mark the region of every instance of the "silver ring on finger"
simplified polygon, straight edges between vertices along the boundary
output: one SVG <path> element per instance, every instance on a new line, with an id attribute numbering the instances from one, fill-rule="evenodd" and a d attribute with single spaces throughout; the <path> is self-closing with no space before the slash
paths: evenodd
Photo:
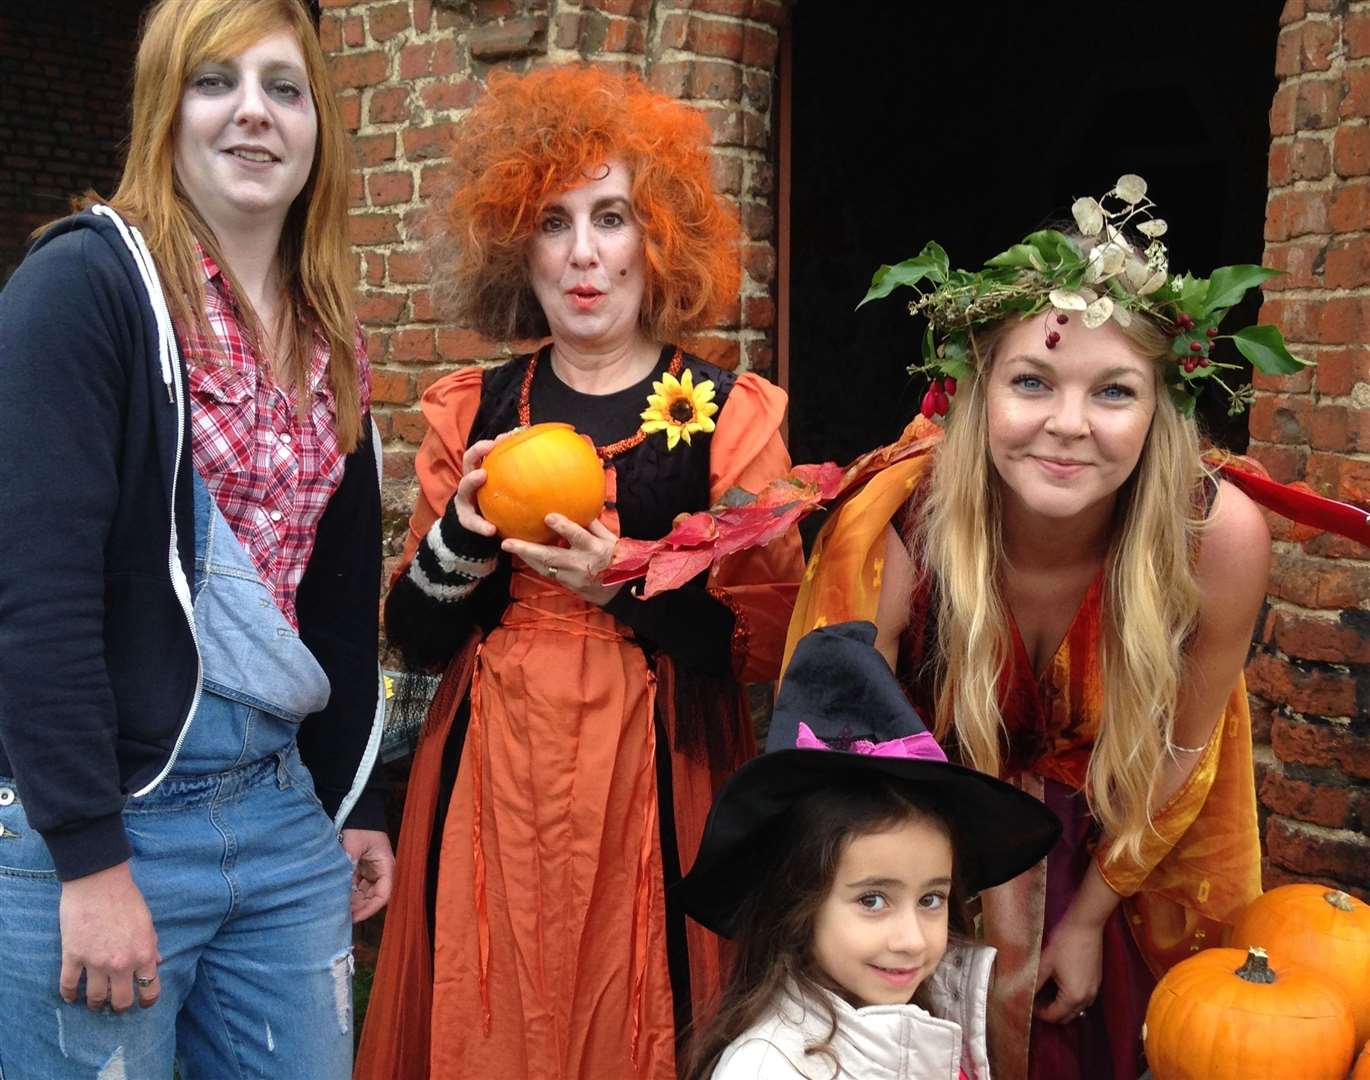
<path id="1" fill-rule="evenodd" d="M 155 974 L 150 976 L 143 976 L 135 975 L 134 978 L 136 983 L 139 987 L 144 988 L 151 986 L 156 981 L 157 977 Z"/>
<path id="2" fill-rule="evenodd" d="M 546 568 L 545 575 L 551 580 L 556 581 L 558 574 L 558 569 L 555 565 L 548 564 Z"/>

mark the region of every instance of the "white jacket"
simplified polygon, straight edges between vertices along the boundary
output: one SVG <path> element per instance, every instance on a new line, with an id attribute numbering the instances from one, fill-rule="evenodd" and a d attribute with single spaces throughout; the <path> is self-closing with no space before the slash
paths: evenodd
<path id="1" fill-rule="evenodd" d="M 928 983 L 928 998 L 936 1016 L 915 1005 L 852 1007 L 836 995 L 822 991 L 837 1016 L 837 1031 L 828 1045 L 839 1066 L 835 1073 L 830 1059 L 822 1054 L 805 1054 L 805 1048 L 822 1042 L 830 1030 L 825 1011 L 792 987 L 768 1014 L 727 1047 L 712 1075 L 712 1080 L 957 1080 L 961 1067 L 972 1080 L 989 1080 L 986 1024 L 987 1000 L 994 950 L 989 946 L 952 944 Z"/>

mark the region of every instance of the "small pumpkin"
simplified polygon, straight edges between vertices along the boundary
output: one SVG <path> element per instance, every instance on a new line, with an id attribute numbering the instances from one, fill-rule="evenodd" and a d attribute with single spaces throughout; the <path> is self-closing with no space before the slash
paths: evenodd
<path id="1" fill-rule="evenodd" d="M 567 423 L 542 423 L 533 425 L 499 441 L 481 463 L 487 478 L 477 492 L 477 503 L 482 516 L 496 526 L 501 536 L 543 544 L 555 541 L 556 535 L 543 521 L 548 514 L 558 513 L 585 528 L 602 513 L 605 498 L 605 476 L 602 464 L 591 442 Z"/>
<path id="2" fill-rule="evenodd" d="M 1367 1041 L 1358 1058 L 1350 1080 L 1370 1080 L 1370 1041 Z"/>
<path id="3" fill-rule="evenodd" d="M 1281 969 L 1271 967 L 1262 949 L 1211 948 L 1176 964 L 1159 982 L 1149 1002 L 1143 1034 L 1147 1060 L 1155 1080 L 1290 1080 L 1344 1080 L 1355 1051 L 1354 1022 L 1346 993 L 1325 975 L 1296 965 Z"/>
<path id="4" fill-rule="evenodd" d="M 1350 998 L 1356 1022 L 1357 1046 L 1370 1039 L 1370 905 L 1337 889 L 1312 883 L 1284 885 L 1265 894 L 1250 904 L 1234 924 L 1230 942 L 1232 947 L 1243 948 L 1254 945 L 1264 948 L 1276 969 L 1295 963 L 1318 971 L 1338 982 Z"/>

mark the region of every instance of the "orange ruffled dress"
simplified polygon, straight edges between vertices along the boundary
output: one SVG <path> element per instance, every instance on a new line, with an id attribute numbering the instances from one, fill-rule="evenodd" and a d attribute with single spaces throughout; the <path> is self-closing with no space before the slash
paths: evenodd
<path id="1" fill-rule="evenodd" d="M 1100 861 L 1107 882 L 1124 897 L 1123 911 L 1137 948 L 1154 976 L 1200 948 L 1217 945 L 1236 914 L 1260 893 L 1260 857 L 1248 706 L 1244 682 L 1239 676 L 1204 753 L 1186 783 L 1154 817 L 1154 828 L 1139 859 Z M 1096 582 L 1048 669 L 1035 680 L 1020 645 L 1018 665 L 1006 675 L 1000 704 L 1011 739 L 1006 778 L 1042 798 L 1047 781 L 1081 792 L 1090 749 L 1099 726 L 1102 697 L 1098 650 L 1102 592 Z M 941 430 L 921 418 L 910 425 L 897 445 L 915 450 L 883 469 L 832 512 L 813 550 L 788 635 L 785 661 L 800 637 L 814 627 L 855 619 L 874 620 L 883 567 L 884 528 L 902 515 L 934 461 Z M 1034 870 L 982 896 L 986 937 L 999 951 L 991 1003 L 997 1075 L 1026 1077 L 1034 990 L 1047 908 L 1047 869 L 1045 861 Z M 915 635 L 924 623 L 917 611 L 909 629 Z M 929 702 L 914 700 L 925 711 Z"/>
<path id="2" fill-rule="evenodd" d="M 678 703 L 693 674 L 662 651 L 646 650 L 614 616 L 516 564 L 509 579 L 509 599 L 496 628 L 455 655 L 433 704 L 412 771 L 399 852 L 399 867 L 356 1075 L 365 1078 L 536 1078 L 540 1080 L 673 1079 L 675 1026 L 667 952 L 660 813 L 668 814 L 682 871 L 694 858 L 715 788 L 754 748 L 742 682 L 773 679 L 803 562 L 798 536 L 792 533 L 766 548 L 739 554 L 714 569 L 708 588 L 734 612 L 733 669 L 724 692 L 708 701 L 709 721 L 728 733 L 729 762 L 678 749 Z M 757 490 L 790 467 L 778 430 L 785 406 L 783 392 L 751 374 L 733 378 L 690 358 L 696 381 L 711 376 L 729 386 L 711 440 L 694 435 L 695 453 L 707 452 L 708 503 L 735 485 Z M 461 460 L 482 398 L 482 372 L 467 369 L 439 381 L 423 398 L 430 430 L 416 461 L 422 492 L 411 521 L 405 562 L 456 491 Z M 424 891 L 443 746 L 462 698 L 469 699 L 469 724 L 441 840 L 434 943 L 428 941 Z M 720 942 L 691 922 L 686 928 L 691 996 L 697 1010 L 716 994 L 721 975 Z M 613 458 L 606 466 L 609 502 L 600 520 L 618 532 L 618 469 Z M 670 806 L 659 805 L 660 755 L 669 755 Z M 536 415 L 533 421 L 576 418 Z"/>

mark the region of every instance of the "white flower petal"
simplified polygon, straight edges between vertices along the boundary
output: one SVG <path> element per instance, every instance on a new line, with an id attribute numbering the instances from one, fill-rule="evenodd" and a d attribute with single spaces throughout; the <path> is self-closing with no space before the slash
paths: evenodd
<path id="1" fill-rule="evenodd" d="M 1078 293 L 1066 290 L 1059 289 L 1050 291 L 1048 297 L 1049 301 L 1055 309 L 1063 311 L 1085 311 L 1088 303 L 1084 297 Z"/>
<path id="2" fill-rule="evenodd" d="M 1110 297 L 1105 296 L 1098 298 L 1088 305 L 1082 318 L 1084 324 L 1087 328 L 1092 329 L 1099 327 L 1110 318 L 1114 310 L 1114 303 Z"/>
<path id="3" fill-rule="evenodd" d="M 1134 257 L 1127 260 L 1124 270 L 1124 279 L 1129 287 L 1134 291 L 1138 290 L 1149 278 L 1151 271 L 1145 262 Z"/>
<path id="4" fill-rule="evenodd" d="M 1076 199 L 1072 206 L 1071 211 L 1077 226 L 1082 234 L 1091 238 L 1102 230 L 1104 223 L 1104 216 L 1102 208 L 1098 202 L 1093 197 L 1084 197 Z"/>
<path id="5" fill-rule="evenodd" d="M 1147 183 L 1143 178 L 1135 174 L 1124 174 L 1118 180 L 1113 191 L 1121 200 L 1130 205 L 1134 205 L 1139 202 L 1145 197 L 1147 190 Z"/>
<path id="6" fill-rule="evenodd" d="M 1120 327 L 1126 328 L 1131 325 L 1132 317 L 1131 312 L 1126 307 L 1121 304 L 1115 304 L 1112 314 L 1112 318 L 1118 323 Z"/>
<path id="7" fill-rule="evenodd" d="M 1162 219 L 1151 219 L 1137 225 L 1137 231 L 1150 239 L 1155 239 L 1164 235 L 1168 230 L 1167 222 Z"/>
<path id="8" fill-rule="evenodd" d="M 1137 291 L 1140 296 L 1146 296 L 1152 294 L 1163 286 L 1168 278 L 1165 270 L 1157 270 Z"/>
<path id="9" fill-rule="evenodd" d="M 1109 223 L 1104 230 L 1106 242 L 1114 245 L 1122 249 L 1125 253 L 1130 254 L 1133 252 L 1133 247 L 1119 228 Z"/>
<path id="10" fill-rule="evenodd" d="M 1098 283 L 1114 276 L 1123 269 L 1127 253 L 1115 243 L 1107 243 L 1090 250 L 1085 280 L 1090 283 Z"/>

